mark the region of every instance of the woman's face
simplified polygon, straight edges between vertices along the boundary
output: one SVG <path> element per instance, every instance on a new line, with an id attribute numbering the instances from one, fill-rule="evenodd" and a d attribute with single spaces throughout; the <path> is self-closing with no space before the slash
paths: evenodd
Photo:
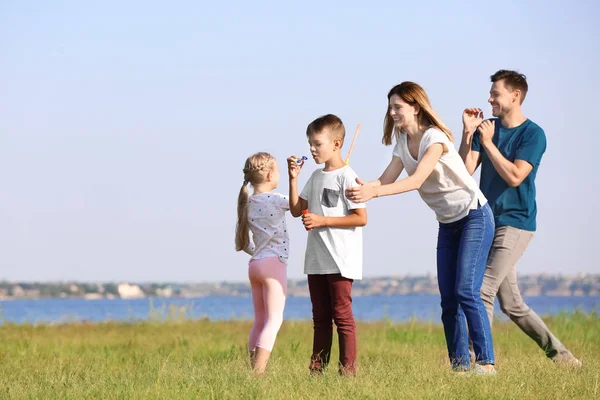
<path id="1" fill-rule="evenodd" d="M 394 122 L 394 126 L 401 131 L 406 129 L 409 126 L 416 123 L 416 119 L 418 111 L 415 107 L 407 103 L 398 95 L 395 94 L 390 97 L 389 104 L 389 113 Z"/>

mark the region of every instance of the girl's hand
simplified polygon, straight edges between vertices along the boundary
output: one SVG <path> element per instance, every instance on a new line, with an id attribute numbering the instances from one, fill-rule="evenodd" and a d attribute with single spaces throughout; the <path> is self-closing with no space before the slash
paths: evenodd
<path id="1" fill-rule="evenodd" d="M 363 203 L 373 198 L 376 194 L 376 190 L 374 186 L 367 183 L 363 181 L 356 177 L 356 182 L 362 186 L 347 188 L 345 194 L 348 199 L 354 203 Z"/>
<path id="2" fill-rule="evenodd" d="M 325 226 L 325 217 L 320 215 L 311 213 L 307 213 L 302 215 L 302 221 L 306 230 L 310 230 L 318 227 Z"/>
<path id="3" fill-rule="evenodd" d="M 287 159 L 288 169 L 288 174 L 290 179 L 295 179 L 298 177 L 304 163 L 303 159 L 299 165 L 297 161 L 299 159 L 295 156 L 292 156 Z"/>

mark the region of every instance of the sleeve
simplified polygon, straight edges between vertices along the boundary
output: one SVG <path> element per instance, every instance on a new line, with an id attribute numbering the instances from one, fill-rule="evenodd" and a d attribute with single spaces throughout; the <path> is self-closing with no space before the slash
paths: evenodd
<path id="1" fill-rule="evenodd" d="M 253 256 L 256 248 L 254 243 L 251 231 L 249 233 L 249 237 L 250 239 L 247 248 L 243 249 L 248 255 Z"/>
<path id="2" fill-rule="evenodd" d="M 546 137 L 544 132 L 540 127 L 536 127 L 536 129 L 529 130 L 525 132 L 515 154 L 515 160 L 518 159 L 526 161 L 533 166 L 535 166 L 539 164 L 546 149 Z"/>
<path id="3" fill-rule="evenodd" d="M 358 176 L 350 167 L 347 171 L 342 176 L 341 184 L 342 190 L 342 197 L 344 202 L 349 210 L 355 209 L 366 208 L 366 203 L 355 203 L 349 200 L 345 195 L 345 190 L 348 188 L 361 186 L 355 181 Z"/>
<path id="4" fill-rule="evenodd" d="M 276 207 L 277 207 L 287 212 L 290 208 L 289 202 L 289 198 L 288 196 L 277 193 L 275 196 L 274 200 Z"/>
<path id="5" fill-rule="evenodd" d="M 440 143 L 444 145 L 447 152 L 452 145 L 449 139 L 444 132 L 436 129 L 430 129 L 423 138 L 422 147 L 422 152 L 421 157 L 432 144 Z"/>
<path id="6" fill-rule="evenodd" d="M 314 173 L 313 173 L 303 188 L 299 196 L 301 198 L 308 201 L 309 198 L 312 191 L 312 185 Z"/>
<path id="7" fill-rule="evenodd" d="M 401 158 L 400 145 L 400 140 L 397 140 L 396 145 L 394 147 L 393 152 L 393 156 L 400 158 Z"/>
<path id="8" fill-rule="evenodd" d="M 472 151 L 481 152 L 482 148 L 481 147 L 480 138 L 480 134 L 477 130 L 473 135 L 472 141 L 471 148 Z"/>

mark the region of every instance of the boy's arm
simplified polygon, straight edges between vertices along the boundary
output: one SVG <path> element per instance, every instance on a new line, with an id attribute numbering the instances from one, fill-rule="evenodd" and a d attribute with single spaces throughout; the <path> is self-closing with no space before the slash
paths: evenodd
<path id="1" fill-rule="evenodd" d="M 308 230 L 316 227 L 346 228 L 361 227 L 367 225 L 367 212 L 365 206 L 361 204 L 357 204 L 353 203 L 343 196 L 344 190 L 357 184 L 354 179 L 358 179 L 353 170 L 352 173 L 344 175 L 340 183 L 342 187 L 341 188 L 342 197 L 340 201 L 344 202 L 350 214 L 343 216 L 323 216 L 309 213 L 303 216 L 303 223 Z"/>
<path id="2" fill-rule="evenodd" d="M 336 217 L 327 217 L 309 213 L 303 216 L 303 220 L 305 228 L 310 229 L 321 227 L 343 228 L 362 227 L 367 224 L 367 213 L 366 208 L 362 208 L 352 209 L 350 214 L 346 216 Z"/>
<path id="3" fill-rule="evenodd" d="M 302 215 L 302 210 L 307 209 L 308 207 L 308 201 L 299 197 L 298 188 L 298 176 L 303 164 L 298 165 L 296 156 L 292 156 L 287 159 L 288 163 L 289 187 L 289 204 L 290 212 L 293 217 L 298 217 Z"/>
<path id="4" fill-rule="evenodd" d="M 289 186 L 289 202 L 290 212 L 292 216 L 296 218 L 302 215 L 302 210 L 308 209 L 308 201 L 302 198 L 298 195 L 297 179 L 290 179 Z"/>

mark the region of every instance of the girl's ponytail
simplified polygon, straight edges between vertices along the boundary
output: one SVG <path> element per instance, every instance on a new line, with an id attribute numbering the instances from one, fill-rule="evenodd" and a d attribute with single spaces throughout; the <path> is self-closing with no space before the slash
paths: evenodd
<path id="1" fill-rule="evenodd" d="M 244 182 L 240 190 L 238 198 L 238 204 L 237 209 L 238 219 L 236 227 L 236 235 L 235 239 L 236 251 L 241 251 L 247 248 L 250 240 L 249 236 L 248 213 L 248 209 L 247 205 L 249 196 L 247 187 L 248 181 L 244 179 Z"/>

